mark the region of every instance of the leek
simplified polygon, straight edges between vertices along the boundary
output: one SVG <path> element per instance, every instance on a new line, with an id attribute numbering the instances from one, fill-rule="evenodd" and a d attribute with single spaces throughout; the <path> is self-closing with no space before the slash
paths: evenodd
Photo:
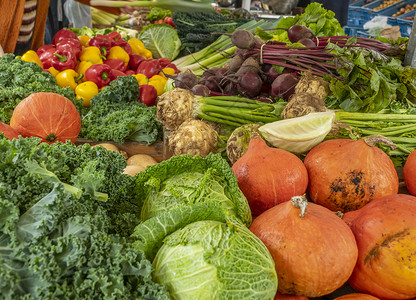
<path id="1" fill-rule="evenodd" d="M 197 11 L 212 11 L 212 0 L 163 0 L 141 1 L 128 1 L 106 0 L 90 0 L 90 6 L 123 7 L 126 5 L 129 5 L 133 7 L 159 7 L 170 10 L 175 11 L 182 11 L 186 12 Z"/>

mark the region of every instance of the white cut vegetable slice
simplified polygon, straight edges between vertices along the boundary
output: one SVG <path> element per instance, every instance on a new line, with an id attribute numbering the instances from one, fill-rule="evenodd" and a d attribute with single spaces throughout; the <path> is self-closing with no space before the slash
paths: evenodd
<path id="1" fill-rule="evenodd" d="M 316 112 L 303 116 L 289 119 L 281 120 L 263 125 L 259 128 L 259 132 L 265 140 L 275 147 L 289 151 L 298 154 L 306 152 L 321 142 L 330 131 L 335 117 L 335 112 L 331 111 L 324 112 Z"/>

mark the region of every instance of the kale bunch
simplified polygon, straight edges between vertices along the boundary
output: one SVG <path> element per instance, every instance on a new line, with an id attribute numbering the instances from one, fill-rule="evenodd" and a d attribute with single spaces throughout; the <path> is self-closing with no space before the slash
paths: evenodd
<path id="1" fill-rule="evenodd" d="M 8 124 L 14 109 L 20 101 L 27 97 L 31 94 L 37 92 L 52 92 L 63 95 L 75 103 L 80 101 L 76 101 L 74 92 L 69 88 L 63 88 L 58 85 L 54 77 L 49 73 L 43 71 L 41 67 L 34 63 L 24 61 L 20 59 L 16 59 L 13 54 L 7 54 L 3 57 L 0 57 L 0 121 Z"/>
<path id="2" fill-rule="evenodd" d="M 123 76 L 113 81 L 102 91 L 91 100 L 91 105 L 89 111 L 82 116 L 82 128 L 80 133 L 80 137 L 97 141 L 105 141 L 110 140 L 122 144 L 127 140 L 151 144 L 161 137 L 162 125 L 156 118 L 156 106 L 148 107 L 139 101 L 140 89 L 136 79 L 132 76 Z"/>
<path id="3" fill-rule="evenodd" d="M 169 299 L 167 289 L 151 280 L 152 265 L 142 253 L 132 248 L 128 238 L 139 221 L 139 209 L 134 191 L 135 182 L 133 178 L 121 173 L 125 165 L 125 159 L 119 154 L 100 147 L 92 147 L 88 144 L 78 147 L 70 143 L 39 144 L 39 138 L 23 138 L 11 141 L 0 137 L 0 294 L 5 299 Z"/>

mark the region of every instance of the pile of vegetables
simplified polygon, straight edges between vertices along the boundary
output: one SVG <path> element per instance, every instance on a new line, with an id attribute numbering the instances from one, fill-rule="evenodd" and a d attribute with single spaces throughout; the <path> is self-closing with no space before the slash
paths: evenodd
<path id="1" fill-rule="evenodd" d="M 27 298 L 32 299 L 58 297 L 68 299 L 95 298 L 106 298 L 129 299 L 133 297 L 146 298 L 170 299 L 167 289 L 153 281 L 151 262 L 131 246 L 127 238 L 139 221 L 138 215 L 139 209 L 133 187 L 134 181 L 132 177 L 121 174 L 126 160 L 118 153 L 99 147 L 91 147 L 87 144 L 79 148 L 71 143 L 39 144 L 40 138 L 15 139 L 11 141 L 6 138 L 1 138 L 0 195 L 0 242 L 2 250 L 0 254 L 0 292 L 5 299 Z"/>

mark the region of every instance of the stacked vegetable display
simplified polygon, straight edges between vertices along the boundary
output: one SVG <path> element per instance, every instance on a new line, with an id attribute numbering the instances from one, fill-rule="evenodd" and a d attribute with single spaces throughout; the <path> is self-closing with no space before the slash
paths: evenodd
<path id="1" fill-rule="evenodd" d="M 6 137 L 0 136 L 0 289 L 3 298 L 126 299 L 304 299 L 326 296 L 334 300 L 339 294 L 339 289 L 346 285 L 358 292 L 338 299 L 412 299 L 416 297 L 416 218 L 416 158 L 414 101 L 415 89 L 414 69 L 402 66 L 400 59 L 406 44 L 342 36 L 340 25 L 316 3 L 309 6 L 305 15 L 280 20 L 276 31 L 253 30 L 258 21 L 249 21 L 251 32 L 239 30 L 219 38 L 212 46 L 229 47 L 229 42 L 235 42 L 227 54 L 196 76 L 192 71 L 177 73 L 166 68 L 172 60 L 162 56 L 178 53 L 178 43 L 154 52 L 159 65 L 153 70 L 147 69 L 138 74 L 117 77 L 103 84 L 85 108 L 76 88 L 58 86 L 59 76 L 54 77 L 37 65 L 8 55 L 0 59 L 1 130 Z M 131 140 L 150 144 L 162 137 L 162 123 L 173 157 L 159 163 L 141 155 L 128 157 L 113 144 Z M 156 105 L 138 99 L 147 94 L 145 84 L 155 76 L 170 77 L 175 89 L 159 92 Z M 175 30 L 165 23 L 143 29 L 140 35 L 149 50 L 170 42 L 162 41 L 163 32 Z M 98 142 L 97 147 L 86 144 L 76 147 L 72 142 L 80 136 Z M 57 42 L 54 46 L 58 67 L 67 47 Z M 117 46 L 107 49 L 100 44 L 98 58 Z M 129 65 L 133 57 L 124 55 L 121 66 Z M 402 183 L 396 168 L 403 165 Z M 250 42 L 241 48 L 241 36 Z"/>

